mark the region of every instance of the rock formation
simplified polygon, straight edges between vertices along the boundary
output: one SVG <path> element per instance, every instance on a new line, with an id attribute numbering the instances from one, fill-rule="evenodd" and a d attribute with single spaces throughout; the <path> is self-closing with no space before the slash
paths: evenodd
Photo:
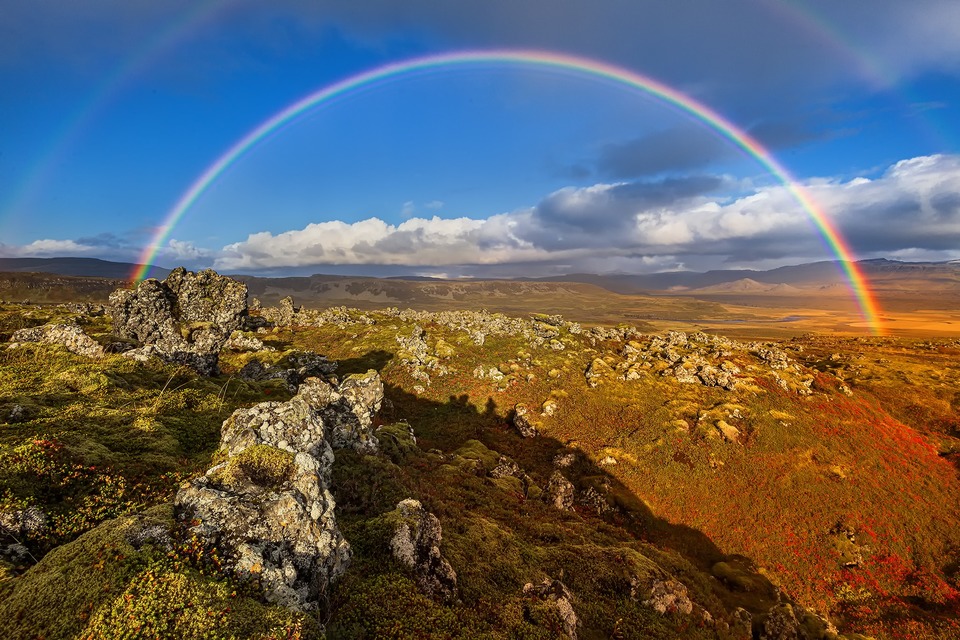
<path id="1" fill-rule="evenodd" d="M 177 494 L 175 505 L 177 517 L 189 534 L 197 536 L 207 547 L 223 555 L 227 569 L 241 577 L 256 578 L 268 600 L 298 610 L 313 610 L 330 583 L 344 572 L 350 560 L 350 548 L 337 526 L 334 514 L 334 500 L 329 490 L 333 453 L 331 442 L 368 449 L 377 443 L 372 434 L 372 416 L 382 399 L 382 384 L 376 371 L 351 378 L 336 388 L 314 377 L 303 382 L 297 395 L 287 402 L 265 402 L 235 412 L 224 422 L 221 432 L 221 449 L 227 460 L 209 469 L 204 476 L 186 483 Z"/>
<path id="2" fill-rule="evenodd" d="M 541 583 L 535 585 L 531 583 L 524 584 L 523 594 L 542 599 L 552 601 L 555 605 L 563 626 L 563 632 L 572 640 L 577 640 L 577 629 L 580 623 L 572 605 L 574 598 L 569 589 L 559 580 L 544 579 Z"/>
<path id="3" fill-rule="evenodd" d="M 146 345 L 143 349 L 127 353 L 134 357 L 154 354 L 169 362 L 190 366 L 203 375 L 216 375 L 220 351 L 234 331 L 240 328 L 247 313 L 247 285 L 206 269 L 196 274 L 181 267 L 176 269 L 163 281 L 149 279 L 141 282 L 135 290 L 121 289 L 110 295 L 111 310 L 116 336 Z"/>
<path id="4" fill-rule="evenodd" d="M 51 324 L 38 327 L 21 329 L 14 332 L 9 341 L 15 343 L 35 342 L 62 345 L 72 352 L 85 357 L 98 358 L 104 356 L 104 349 L 99 343 L 85 333 L 79 326 L 64 324 Z"/>
<path id="5" fill-rule="evenodd" d="M 440 523 L 436 516 L 426 511 L 418 500 L 406 499 L 397 504 L 396 509 L 385 517 L 393 526 L 393 534 L 389 544 L 393 557 L 414 572 L 418 586 L 427 595 L 446 602 L 452 602 L 457 596 L 457 575 L 447 560 L 442 556 L 439 546 L 442 535 Z"/>

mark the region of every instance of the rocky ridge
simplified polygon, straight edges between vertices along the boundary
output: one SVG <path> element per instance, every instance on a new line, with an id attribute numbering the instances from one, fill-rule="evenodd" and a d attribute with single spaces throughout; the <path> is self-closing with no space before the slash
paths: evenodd
<path id="1" fill-rule="evenodd" d="M 265 402 L 235 412 L 222 425 L 221 447 L 225 459 L 182 487 L 175 499 L 176 514 L 188 534 L 199 539 L 205 547 L 223 556 L 227 570 L 244 579 L 257 579 L 267 600 L 298 610 L 315 610 L 321 596 L 346 569 L 350 560 L 350 548 L 336 524 L 334 499 L 330 492 L 331 470 L 334 461 L 333 444 L 376 452 L 371 419 L 382 399 L 382 385 L 376 371 L 363 376 L 353 376 L 337 387 L 314 377 L 303 382 L 298 393 L 289 402 Z"/>

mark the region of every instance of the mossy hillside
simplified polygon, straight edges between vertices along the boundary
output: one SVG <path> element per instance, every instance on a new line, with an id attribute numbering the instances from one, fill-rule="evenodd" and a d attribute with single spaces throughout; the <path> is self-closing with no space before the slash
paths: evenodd
<path id="1" fill-rule="evenodd" d="M 5 638 L 85 639 L 159 637 L 201 638 L 296 638 L 316 636 L 314 621 L 281 608 L 266 606 L 246 594 L 242 585 L 234 584 L 210 568 L 199 570 L 196 562 L 198 551 L 185 545 L 170 551 L 150 541 L 136 549 L 130 542 L 131 534 L 150 526 L 173 530 L 172 509 L 164 505 L 139 516 L 125 516 L 107 522 L 46 555 L 32 570 L 17 578 L 0 584 L 0 617 L 4 622 Z"/>
<path id="2" fill-rule="evenodd" d="M 708 571 L 718 554 L 738 554 L 754 559 L 764 575 L 804 603 L 879 637 L 890 637 L 909 618 L 916 637 L 941 637 L 959 632 L 937 611 L 955 601 L 957 573 L 950 573 L 958 546 L 956 496 L 960 493 L 955 472 L 923 436 L 921 416 L 910 423 L 896 419 L 904 392 L 918 405 L 928 397 L 945 411 L 957 382 L 941 374 L 932 393 L 925 388 L 931 377 L 898 380 L 905 388 L 886 401 L 882 387 L 868 394 L 870 380 L 813 373 L 813 397 L 780 388 L 755 365 L 755 381 L 734 392 L 680 383 L 651 371 L 632 381 L 610 379 L 593 390 L 584 383 L 583 371 L 598 354 L 616 360 L 621 343 L 580 344 L 561 351 L 531 349 L 516 338 L 489 336 L 484 347 L 475 347 L 460 333 L 425 322 L 429 342 L 441 339 L 459 349 L 447 365 L 451 374 L 433 377 L 422 394 L 405 393 L 417 383 L 399 363 L 390 359 L 382 369 L 396 415 L 409 419 L 422 446 L 453 453 L 469 439 L 478 439 L 491 450 L 505 451 L 539 482 L 545 481 L 553 453 L 516 437 L 506 420 L 516 401 L 535 407 L 552 398 L 559 402 L 554 416 L 538 416 L 547 436 L 582 450 L 594 462 L 610 457 L 617 463 L 603 468 L 623 486 L 612 491 L 614 501 L 644 506 L 656 514 L 651 535 L 699 560 L 697 569 Z M 396 351 L 391 342 L 410 326 L 390 317 L 375 325 L 311 328 L 289 337 L 305 347 L 322 344 L 331 357 L 354 362 L 367 343 L 376 351 Z M 873 552 L 862 567 L 844 568 L 830 532 L 839 522 L 850 522 Z M 873 353 L 892 372 L 902 358 L 923 360 L 926 352 L 878 344 L 856 345 L 858 355 Z M 471 374 L 478 363 L 508 371 L 518 365 L 513 385 L 477 379 Z M 698 549 L 699 538 L 659 524 L 666 520 L 707 534 L 720 549 Z M 739 443 L 726 442 L 716 425 L 722 419 L 741 433 Z M 796 358 L 804 358 L 797 340 L 784 345 Z M 935 612 L 930 615 L 914 603 L 923 602 Z M 852 398 L 841 389 L 844 383 L 855 390 Z M 915 509 L 914 496 L 925 506 Z M 885 623 L 885 611 L 895 616 Z"/>
<path id="3" fill-rule="evenodd" d="M 29 344 L 0 351 L 0 508 L 9 509 L 37 505 L 51 518 L 50 526 L 35 540 L 26 541 L 36 557 L 108 518 L 170 499 L 182 478 L 206 468 L 219 442 L 221 422 L 236 408 L 262 400 L 269 391 L 280 397 L 289 392 L 276 386 L 245 382 L 228 376 L 210 379 L 202 378 L 187 369 L 154 362 L 140 363 L 114 355 L 93 362 L 53 345 Z M 14 407 L 19 407 L 16 418 L 10 417 Z"/>
<path id="4" fill-rule="evenodd" d="M 662 616 L 629 595 L 627 575 L 648 575 L 649 561 L 684 582 L 694 600 L 718 616 L 738 605 L 759 612 L 772 606 L 768 583 L 780 584 L 788 595 L 830 614 L 844 626 L 884 637 L 956 638 L 954 555 L 956 480 L 922 429 L 923 414 L 908 422 L 854 374 L 839 381 L 828 366 L 815 379 L 810 400 L 762 379 L 735 392 L 680 383 L 646 369 L 638 380 L 607 379 L 589 388 L 582 374 L 597 356 L 616 364 L 623 344 L 613 340 L 592 345 L 582 337 L 561 333 L 564 350 L 533 348 L 518 337 L 491 336 L 479 347 L 465 333 L 423 322 L 431 349 L 442 340 L 456 352 L 439 360 L 450 372 L 423 384 L 396 358 L 398 334 L 409 335 L 413 324 L 373 313 L 376 323 L 281 330 L 265 336 L 276 348 L 311 348 L 339 361 L 341 374 L 380 369 L 389 402 L 379 418 L 385 442 L 402 442 L 379 457 L 340 451 L 333 469 L 338 521 L 356 553 L 353 566 L 333 590 L 321 618 L 329 617 L 330 637 L 421 637 L 425 627 L 438 637 L 557 637 L 560 622 L 551 604 L 521 595 L 523 583 L 559 577 L 572 589 L 583 637 L 723 637 L 679 615 Z M 223 377 L 205 381 L 171 367 L 107 358 L 94 364 L 54 347 L 28 346 L 16 355 L 0 350 L 1 366 L 19 367 L 19 387 L 0 396 L 0 408 L 21 402 L 28 420 L 0 426 L 0 442 L 9 450 L 50 439 L 72 463 L 130 464 L 137 474 L 119 473 L 126 481 L 157 479 L 171 496 L 177 477 L 162 478 L 167 471 L 206 469 L 219 439 L 220 422 L 237 406 L 290 395 L 280 383 L 252 384 L 230 378 L 250 355 L 225 353 Z M 369 526 L 406 496 L 420 500 L 443 524 L 442 550 L 458 573 L 462 601 L 447 608 L 419 596 L 411 576 L 387 557 L 383 529 Z M 146 617 L 155 607 L 174 620 L 178 614 L 159 603 L 160 594 L 193 593 L 217 621 L 232 599 L 191 565 L 144 579 L 158 584 L 149 591 L 119 583 L 95 615 L 101 627 L 134 636 L 136 627 L 166 634 Z M 534 486 L 546 486 L 558 453 L 576 452 L 574 463 L 563 471 L 579 489 L 593 487 L 619 508 L 602 516 L 579 504 L 574 512 L 561 512 L 517 490 L 516 478 L 489 478 L 490 464 L 503 455 L 517 462 Z M 838 570 L 834 519 L 850 524 L 871 550 L 863 567 Z M 947 399 L 951 380 L 931 373 L 901 381 L 918 402 Z M 888 358 L 891 370 L 923 355 L 923 350 L 882 344 L 858 346 L 860 355 Z M 544 435 L 522 440 L 509 424 L 510 410 L 519 401 L 532 408 Z M 56 512 L 56 501 L 29 493 L 23 478 L 10 480 L 17 500 L 35 500 Z M 41 393 L 47 358 L 57 373 L 78 368 Z M 719 419 L 739 429 L 740 442 L 728 442 L 716 432 Z M 501 370 L 503 380 L 476 379 L 472 372 L 479 366 Z M 78 601 L 51 605 L 67 618 L 80 616 Z M 33 571 L 0 583 L 6 595 Z M 416 432 L 417 448 L 404 438 L 406 420 Z M 553 415 L 538 415 L 546 400 L 558 403 Z M 233 607 L 222 626 L 241 625 Z M 909 505 L 914 497 L 927 498 L 921 513 Z M 284 611 L 266 606 L 258 615 L 275 617 Z M 64 440 L 36 429 L 38 419 Z M 95 475 L 109 476 L 113 467 L 96 466 Z M 150 502 L 123 499 L 122 509 Z"/>
<path id="5" fill-rule="evenodd" d="M 369 461 L 355 455 L 339 456 L 334 469 L 334 492 L 344 514 L 339 521 L 354 551 L 353 567 L 336 586 L 332 598 L 333 613 L 329 637 L 377 637 L 414 638 L 423 629 L 430 629 L 430 637 L 559 638 L 562 625 L 554 606 L 522 594 L 523 584 L 561 575 L 577 596 L 576 608 L 582 622 L 580 638 L 674 638 L 688 631 L 690 637 L 717 637 L 715 630 L 691 626 L 682 616 L 661 616 L 631 597 L 631 577 L 643 580 L 665 575 L 663 565 L 686 575 L 696 570 L 677 555 L 666 553 L 671 560 L 659 566 L 643 554 L 652 548 L 639 544 L 624 530 L 573 514 L 563 514 L 538 502 L 521 502 L 520 497 L 503 489 L 469 462 L 496 460 L 500 454 L 470 440 L 453 456 L 421 452 L 402 467 L 387 464 L 392 473 L 376 482 L 383 492 L 396 496 L 415 495 L 440 518 L 443 528 L 442 552 L 458 570 L 460 601 L 446 608 L 418 594 L 411 575 L 389 557 L 389 541 L 400 522 L 394 500 L 385 500 L 367 509 L 358 509 L 356 494 L 343 492 L 352 485 L 350 474 L 363 472 L 361 465 Z M 706 582 L 701 591 L 693 584 L 694 597 L 721 612 L 722 606 Z"/>

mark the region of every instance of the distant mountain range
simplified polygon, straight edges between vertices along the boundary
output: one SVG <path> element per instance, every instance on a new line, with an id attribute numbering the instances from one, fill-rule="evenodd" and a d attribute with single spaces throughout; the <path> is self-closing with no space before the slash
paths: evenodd
<path id="1" fill-rule="evenodd" d="M 724 299 L 733 296 L 788 296 L 847 292 L 846 277 L 836 261 L 822 261 L 767 270 L 714 270 L 706 272 L 677 271 L 646 274 L 572 274 L 543 278 L 523 278 L 511 280 L 473 279 L 446 280 L 426 277 L 402 277 L 379 278 L 358 276 L 316 275 L 305 277 L 268 277 L 233 275 L 248 284 L 250 294 L 269 304 L 286 295 L 292 295 L 299 301 L 324 304 L 346 304 L 357 303 L 390 305 L 463 302 L 480 299 L 504 299 L 513 296 L 548 296 L 601 289 L 618 294 L 678 295 Z M 938 262 L 904 262 L 882 259 L 857 262 L 874 290 L 891 293 L 932 292 L 941 291 L 960 295 L 960 261 Z M 0 272 L 55 274 L 59 276 L 128 280 L 139 265 L 86 258 L 0 258 Z M 164 278 L 170 270 L 153 267 L 150 276 Z M 38 279 L 31 288 L 44 288 Z"/>
<path id="2" fill-rule="evenodd" d="M 713 270 L 705 272 L 679 271 L 644 274 L 605 275 L 587 274 L 570 274 L 538 280 L 590 283 L 621 294 L 664 292 L 676 293 L 709 289 L 713 292 L 726 291 L 769 291 L 769 285 L 785 285 L 796 288 L 805 287 L 820 287 L 845 281 L 846 277 L 837 261 L 820 261 L 762 271 L 752 270 Z M 933 283 L 956 285 L 960 276 L 960 261 L 938 262 L 903 262 L 885 259 L 862 260 L 857 263 L 864 275 L 876 284 L 897 280 L 919 279 Z"/>
<path id="3" fill-rule="evenodd" d="M 135 270 L 139 269 L 142 265 L 120 262 L 115 262 L 91 258 L 58 257 L 54 258 L 0 258 L 0 272 L 20 272 L 47 273 L 68 276 L 74 276 L 97 277 L 115 279 L 128 279 Z M 151 277 L 165 278 L 171 271 L 158 267 L 151 267 L 150 272 Z"/>

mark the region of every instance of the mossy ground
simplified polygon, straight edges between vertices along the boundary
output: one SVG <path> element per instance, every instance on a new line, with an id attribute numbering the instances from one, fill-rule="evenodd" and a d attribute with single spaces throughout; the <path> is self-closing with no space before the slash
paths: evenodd
<path id="1" fill-rule="evenodd" d="M 313 349 L 340 362 L 339 374 L 381 371 L 390 403 L 381 414 L 383 455 L 338 451 L 333 484 L 339 524 L 354 550 L 354 561 L 314 620 L 244 599 L 242 585 L 231 585 L 184 549 L 173 553 L 128 548 L 118 532 L 135 511 L 169 502 L 180 480 L 209 466 L 218 445 L 220 424 L 236 407 L 290 396 L 282 384 L 242 382 L 234 375 L 252 356 L 224 353 L 222 377 L 204 380 L 182 369 L 110 356 L 95 363 L 55 347 L 32 345 L 0 352 L 0 417 L 15 403 L 25 408 L 24 421 L 0 425 L 2 507 L 36 504 L 54 517 L 50 531 L 28 544 L 41 563 L 19 576 L 8 568 L 0 576 L 0 619 L 17 620 L 19 637 L 78 637 L 194 636 L 310 637 L 315 622 L 326 623 L 329 637 L 557 637 L 561 624 L 554 608 L 522 593 L 524 583 L 560 577 L 575 595 L 582 638 L 723 637 L 723 633 L 688 616 L 659 614 L 630 596 L 630 578 L 662 569 L 683 579 L 693 600 L 719 618 L 738 605 L 759 613 L 774 603 L 773 584 L 802 604 L 831 615 L 845 631 L 860 631 L 881 638 L 959 638 L 960 485 L 954 460 L 960 448 L 956 418 L 960 400 L 960 353 L 953 347 L 886 341 L 851 342 L 809 338 L 785 344 L 791 355 L 817 371 L 811 397 L 784 390 L 763 377 L 738 392 L 688 385 L 647 372 L 638 380 L 607 379 L 591 389 L 583 373 L 597 356 L 615 360 L 621 343 L 590 344 L 582 336 L 561 335 L 565 349 L 533 348 L 519 338 L 491 336 L 479 347 L 465 333 L 421 322 L 448 372 L 423 385 L 397 357 L 397 335 L 409 336 L 414 323 L 374 314 L 377 323 L 280 330 L 265 337 L 281 359 L 285 348 Z M 445 607 L 420 595 L 409 573 L 389 559 L 379 518 L 407 496 L 420 500 L 443 524 L 443 552 L 459 574 L 460 602 Z M 572 512 L 560 512 L 534 497 L 548 482 L 557 453 L 578 453 L 565 473 L 579 488 L 594 487 L 618 508 L 602 515 L 581 504 Z M 853 528 L 866 551 L 859 567 L 844 567 L 835 532 L 838 523 Z M 543 436 L 524 440 L 507 422 L 517 402 L 530 406 Z M 51 318 L 0 310 L 0 334 Z M 501 454 L 517 462 L 528 480 L 487 476 Z M 57 595 L 55 584 L 74 575 L 104 582 L 79 588 L 74 596 Z M 741 431 L 740 443 L 726 442 L 712 425 L 721 419 Z M 478 366 L 502 370 L 503 380 L 476 379 L 472 371 Z M 557 403 L 554 415 L 538 415 L 547 399 Z M 401 419 L 414 428 L 418 446 L 411 445 Z M 183 632 L 172 632 L 162 620 L 178 620 Z M 106 333 L 107 322 L 86 331 Z M 169 603 L 195 603 L 174 611 Z"/>

